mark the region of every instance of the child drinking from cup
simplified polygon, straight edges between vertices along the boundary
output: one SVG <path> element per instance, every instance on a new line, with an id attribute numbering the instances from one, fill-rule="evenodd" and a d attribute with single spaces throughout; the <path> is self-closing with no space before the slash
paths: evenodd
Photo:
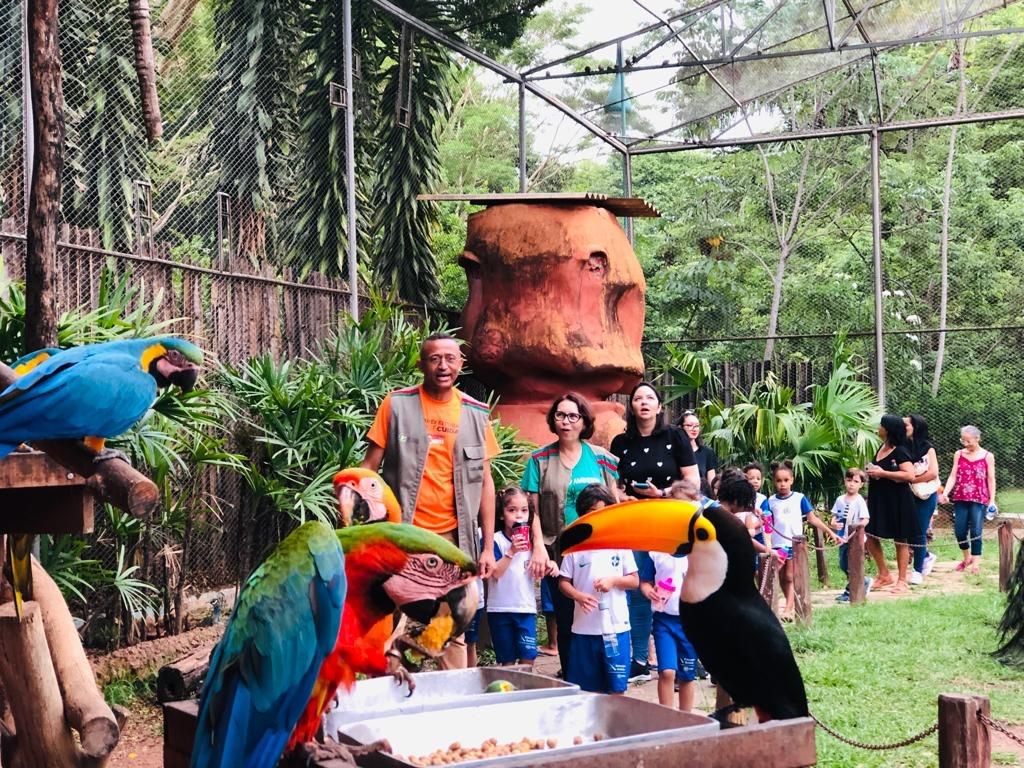
<path id="1" fill-rule="evenodd" d="M 537 654 L 535 582 L 528 569 L 531 552 L 530 533 L 531 515 L 526 494 L 520 487 L 509 487 L 499 493 L 496 506 L 498 517 L 494 539 L 494 553 L 496 564 L 488 581 L 487 618 L 497 664 L 506 666 L 518 663 L 532 666 Z M 552 576 L 557 574 L 557 566 L 552 562 L 550 566 Z"/>

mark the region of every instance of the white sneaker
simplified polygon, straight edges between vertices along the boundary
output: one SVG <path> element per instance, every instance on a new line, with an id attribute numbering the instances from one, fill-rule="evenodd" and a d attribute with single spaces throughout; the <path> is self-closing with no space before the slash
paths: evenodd
<path id="1" fill-rule="evenodd" d="M 873 585 L 874 581 L 873 577 L 865 577 L 865 588 L 864 592 L 865 596 L 869 594 Z"/>
<path id="2" fill-rule="evenodd" d="M 912 585 L 918 585 L 922 584 L 924 578 L 921 572 L 915 571 L 911 572 L 908 578 L 908 583 Z"/>
<path id="3" fill-rule="evenodd" d="M 924 577 L 928 576 L 931 572 L 937 559 L 936 555 L 929 552 L 923 562 L 921 572 Z"/>

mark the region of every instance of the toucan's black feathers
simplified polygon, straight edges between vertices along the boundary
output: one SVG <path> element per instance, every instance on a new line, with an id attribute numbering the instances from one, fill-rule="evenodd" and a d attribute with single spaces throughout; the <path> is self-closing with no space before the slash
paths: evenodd
<path id="1" fill-rule="evenodd" d="M 803 681 L 787 637 L 779 621 L 755 587 L 752 570 L 755 553 L 748 532 L 735 516 L 713 506 L 703 513 L 715 528 L 717 542 L 725 550 L 728 562 L 726 578 L 721 588 L 699 603 L 680 602 L 680 614 L 684 631 L 710 675 L 720 684 L 738 705 L 755 707 L 761 715 L 774 719 L 786 719 L 808 716 L 808 708 Z"/>

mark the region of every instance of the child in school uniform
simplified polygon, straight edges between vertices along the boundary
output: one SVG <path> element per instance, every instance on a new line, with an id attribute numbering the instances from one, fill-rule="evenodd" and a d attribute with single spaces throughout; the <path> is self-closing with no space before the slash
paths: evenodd
<path id="1" fill-rule="evenodd" d="M 535 581 L 528 568 L 531 551 L 529 536 L 531 517 L 526 493 L 520 487 L 509 487 L 500 492 L 497 497 L 494 545 L 495 566 L 488 580 L 487 619 L 497 663 L 505 666 L 518 663 L 532 666 L 537 654 L 537 607 L 535 593 Z M 552 562 L 552 576 L 558 570 Z"/>
<path id="2" fill-rule="evenodd" d="M 631 658 L 630 629 L 626 590 L 638 588 L 640 582 L 632 550 L 616 549 L 570 553 L 563 558 L 560 572 L 559 589 L 575 602 L 571 651 L 566 679 L 589 692 L 620 694 L 626 691 Z M 614 498 L 605 486 L 593 483 L 582 490 L 576 500 L 577 514 L 581 516 L 615 502 Z"/>
<path id="3" fill-rule="evenodd" d="M 846 493 L 837 498 L 832 508 L 830 524 L 842 541 L 839 547 L 839 565 L 844 574 L 849 575 L 848 566 L 849 541 L 854 536 L 864 536 L 864 530 L 870 518 L 865 498 L 861 495 L 860 491 L 866 481 L 866 473 L 858 467 L 851 467 L 845 472 L 844 483 Z M 835 598 L 837 602 L 848 603 L 850 599 L 848 582 L 842 593 Z M 865 595 L 870 591 L 873 581 L 870 577 L 864 577 Z"/>

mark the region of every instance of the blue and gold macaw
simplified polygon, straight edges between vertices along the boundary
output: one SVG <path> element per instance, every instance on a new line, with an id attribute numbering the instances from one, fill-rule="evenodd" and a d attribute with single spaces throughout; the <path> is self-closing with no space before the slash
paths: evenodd
<path id="1" fill-rule="evenodd" d="M 277 764 L 294 726 L 306 706 L 323 661 L 336 645 L 347 588 L 342 547 L 334 530 L 324 522 L 307 522 L 287 537 L 245 582 L 238 601 L 238 606 L 214 652 L 202 694 L 191 761 L 192 768 L 272 768 Z"/>
<path id="2" fill-rule="evenodd" d="M 19 378 L 0 393 L 0 458 L 7 457 L 20 443 L 59 439 L 83 439 L 97 454 L 103 449 L 104 439 L 124 433 L 145 414 L 154 402 L 158 388 L 174 384 L 187 391 L 194 386 L 203 355 L 198 347 L 175 336 L 115 341 L 81 346 L 63 350 L 49 348 L 29 353 L 13 363 L 12 367 Z M 8 536 L 7 546 L 16 611 L 20 618 L 24 599 L 31 598 L 31 535 Z"/>
<path id="3" fill-rule="evenodd" d="M 25 372 L 0 394 L 0 459 L 22 443 L 42 440 L 91 438 L 87 442 L 95 451 L 102 449 L 103 439 L 119 435 L 126 431 L 144 415 L 155 400 L 158 388 L 174 384 L 187 391 L 194 386 L 203 355 L 198 347 L 175 336 L 115 341 L 81 346 L 59 351 L 43 350 L 27 355 L 16 362 L 16 369 Z"/>

